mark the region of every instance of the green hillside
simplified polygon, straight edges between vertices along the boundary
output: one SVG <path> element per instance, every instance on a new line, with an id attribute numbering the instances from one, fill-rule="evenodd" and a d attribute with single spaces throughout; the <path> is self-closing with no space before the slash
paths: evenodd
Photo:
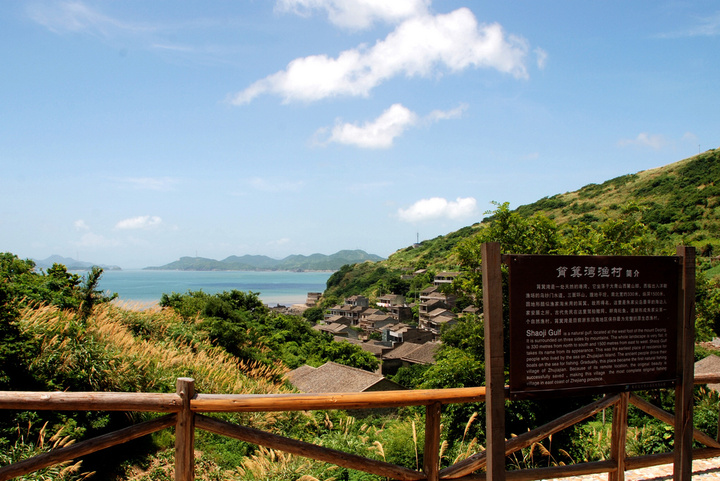
<path id="1" fill-rule="evenodd" d="M 633 201 L 639 206 L 642 213 L 642 221 L 655 232 L 661 241 L 671 244 L 695 245 L 701 255 L 708 256 L 720 246 L 720 185 L 720 150 L 713 149 L 704 153 L 666 166 L 618 177 L 599 184 L 590 184 L 577 191 L 544 198 L 534 203 L 519 207 L 516 211 L 526 217 L 540 211 L 560 224 L 583 222 L 593 223 L 607 219 L 621 207 Z"/>
<path id="2" fill-rule="evenodd" d="M 523 239 L 544 229 L 554 247 L 546 245 L 548 253 L 583 254 L 620 254 L 663 254 L 674 253 L 675 246 L 681 244 L 695 246 L 701 261 L 699 267 L 709 278 L 720 274 L 720 266 L 715 266 L 712 257 L 720 252 L 720 162 L 720 150 L 713 150 L 661 167 L 615 178 L 599 184 L 590 184 L 576 191 L 547 197 L 509 212 L 501 203 L 494 215 L 451 233 L 398 250 L 386 260 L 371 265 L 347 266 L 329 279 L 326 297 L 331 299 L 356 294 L 364 294 L 371 297 L 394 290 L 411 294 L 416 287 L 409 282 L 401 283 L 397 279 L 421 268 L 432 272 L 461 270 L 468 265 L 457 246 L 482 232 L 488 233 L 499 212 L 513 220 L 515 232 L 500 224 L 492 227 L 494 239 L 505 238 L 506 251 L 519 253 L 529 245 L 522 245 Z"/>

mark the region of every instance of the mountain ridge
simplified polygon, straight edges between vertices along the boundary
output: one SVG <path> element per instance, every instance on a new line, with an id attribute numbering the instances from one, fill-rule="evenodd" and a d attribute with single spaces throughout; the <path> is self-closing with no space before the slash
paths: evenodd
<path id="1" fill-rule="evenodd" d="M 56 254 L 44 259 L 31 259 L 35 263 L 36 267 L 43 269 L 47 269 L 51 267 L 55 264 L 60 264 L 65 266 L 70 271 L 84 271 L 89 270 L 94 266 L 98 266 L 105 270 L 122 270 L 118 265 L 105 265 L 82 261 L 67 257 L 64 257 Z"/>
<path id="2" fill-rule="evenodd" d="M 316 253 L 308 256 L 302 255 L 290 255 L 282 259 L 275 259 L 262 255 L 256 255 L 230 256 L 222 260 L 218 260 L 199 257 L 182 257 L 178 260 L 161 266 L 147 267 L 143 270 L 172 270 L 203 271 L 224 270 L 247 271 L 263 270 L 272 271 L 334 271 L 340 269 L 343 265 L 369 261 L 374 263 L 385 259 L 381 257 L 358 249 L 356 250 L 342 250 L 330 255 Z"/>

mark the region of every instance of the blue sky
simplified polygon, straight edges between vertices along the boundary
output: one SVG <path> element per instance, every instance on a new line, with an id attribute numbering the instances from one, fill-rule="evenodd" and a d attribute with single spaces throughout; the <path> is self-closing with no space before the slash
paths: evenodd
<path id="1" fill-rule="evenodd" d="M 720 145 L 720 6 L 714 1 L 537 1 L 487 2 L 411 0 L 253 0 L 202 2 L 174 1 L 7 1 L 0 8 L 0 166 L 0 250 L 39 259 L 55 254 L 129 268 L 165 264 L 186 255 L 221 259 L 231 255 L 264 254 L 275 258 L 359 248 L 385 257 L 417 240 L 436 237 L 481 220 L 493 200 L 517 206 L 625 174 L 664 165 Z"/>

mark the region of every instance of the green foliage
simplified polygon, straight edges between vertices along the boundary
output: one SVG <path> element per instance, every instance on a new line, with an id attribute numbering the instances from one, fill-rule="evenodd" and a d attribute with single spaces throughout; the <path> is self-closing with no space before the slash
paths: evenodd
<path id="1" fill-rule="evenodd" d="M 316 306 L 307 309 L 303 312 L 302 317 L 312 324 L 316 324 L 319 321 L 323 320 L 325 311 L 324 309 L 318 306 Z"/>
<path id="2" fill-rule="evenodd" d="M 328 361 L 372 371 L 378 367 L 378 360 L 358 346 L 344 342 L 340 343 L 334 342 L 331 337 L 312 329 L 311 324 L 300 317 L 274 313 L 264 306 L 256 293 L 246 293 L 235 290 L 212 295 L 199 291 L 191 291 L 183 295 L 175 293 L 161 297 L 161 306 L 172 308 L 188 320 L 199 319 L 199 327 L 206 332 L 210 341 L 245 362 L 258 362 L 270 366 L 280 362 L 293 369 L 305 364 L 318 366 Z"/>

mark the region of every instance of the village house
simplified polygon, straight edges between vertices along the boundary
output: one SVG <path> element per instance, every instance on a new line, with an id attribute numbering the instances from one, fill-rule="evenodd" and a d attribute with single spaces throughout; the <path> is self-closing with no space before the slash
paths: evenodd
<path id="1" fill-rule="evenodd" d="M 453 281 L 461 274 L 458 272 L 442 272 L 435 275 L 433 283 L 435 287 L 439 287 L 445 285 L 449 285 L 453 283 Z"/>
<path id="2" fill-rule="evenodd" d="M 444 293 L 436 286 L 431 286 L 426 288 L 421 291 L 419 300 L 421 305 L 424 303 L 427 303 L 436 301 L 440 301 L 444 303 L 446 308 L 450 308 L 454 307 L 456 300 L 456 296 L 449 294 Z"/>
<path id="3" fill-rule="evenodd" d="M 378 374 L 331 362 L 328 362 L 317 368 L 305 365 L 289 372 L 286 376 L 290 383 L 301 392 L 308 393 L 332 393 L 365 392 L 392 390 L 405 390 L 406 388 Z"/>
<path id="4" fill-rule="evenodd" d="M 309 292 L 307 293 L 306 302 L 306 306 L 309 307 L 315 307 L 318 303 L 321 297 L 322 297 L 322 293 L 316 292 Z"/>
<path id="5" fill-rule="evenodd" d="M 376 303 L 377 307 L 383 307 L 388 308 L 394 306 L 401 305 L 401 306 L 405 304 L 405 296 L 401 295 L 393 294 L 386 294 L 380 297 L 379 297 Z"/>
<path id="6" fill-rule="evenodd" d="M 335 306 L 329 309 L 326 315 L 326 320 L 334 316 L 342 316 L 346 318 L 351 320 L 353 326 L 359 323 L 361 315 L 369 308 L 365 307 L 359 306 L 354 306 L 350 304 L 344 304 Z"/>
<path id="7" fill-rule="evenodd" d="M 352 325 L 352 320 L 344 316 L 340 315 L 331 315 L 324 320 L 324 323 L 327 324 L 336 323 L 345 325 L 350 326 Z"/>
<path id="8" fill-rule="evenodd" d="M 369 334 L 375 332 L 379 333 L 382 327 L 398 322 L 394 318 L 386 313 L 381 312 L 361 317 L 362 318 L 359 323 L 359 327 Z"/>
<path id="9" fill-rule="evenodd" d="M 423 344 L 405 343 L 399 345 L 383 356 L 382 371 L 383 375 L 392 375 L 396 374 L 400 367 L 404 367 L 416 364 L 427 365 L 435 363 L 435 355 L 440 346 L 439 342 L 428 342 Z"/>
<path id="10" fill-rule="evenodd" d="M 318 324 L 312 327 L 315 330 L 326 333 L 331 334 L 334 338 L 357 339 L 358 335 L 357 331 L 351 327 L 347 324 L 335 323 L 330 323 L 328 324 Z"/>
<path id="11" fill-rule="evenodd" d="M 345 304 L 350 305 L 356 307 L 365 307 L 365 308 L 369 307 L 369 300 L 367 297 L 360 295 L 355 295 L 349 297 L 345 299 Z"/>
<path id="12" fill-rule="evenodd" d="M 419 344 L 432 341 L 434 337 L 433 333 L 429 331 L 410 326 L 404 323 L 398 323 L 383 327 L 381 331 L 383 341 L 392 343 L 394 346 L 401 343 L 414 343 Z"/>
<path id="13" fill-rule="evenodd" d="M 441 308 L 437 308 L 432 311 L 426 316 L 420 319 L 419 327 L 433 333 L 436 340 L 440 339 L 440 333 L 443 325 L 454 325 L 458 320 L 456 314 L 449 310 Z"/>

